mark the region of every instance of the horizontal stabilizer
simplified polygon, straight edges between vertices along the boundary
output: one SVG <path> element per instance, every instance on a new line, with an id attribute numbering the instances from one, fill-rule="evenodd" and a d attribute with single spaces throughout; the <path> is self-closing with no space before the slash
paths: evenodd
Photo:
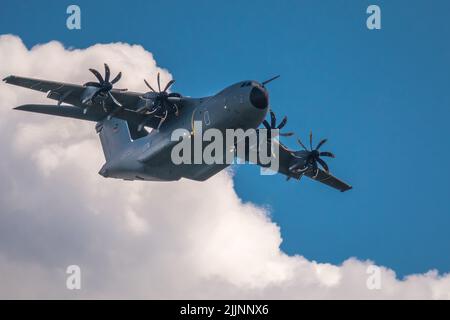
<path id="1" fill-rule="evenodd" d="M 88 110 L 85 114 L 81 108 L 69 106 L 44 105 L 36 104 L 28 104 L 16 107 L 15 110 L 19 110 L 38 113 L 73 118 L 97 122 L 103 120 L 105 117 L 104 113 L 96 113 L 95 110 Z"/>
<path id="2" fill-rule="evenodd" d="M 58 116 L 90 121 L 97 122 L 101 122 L 107 118 L 107 114 L 100 109 L 94 109 L 88 108 L 86 113 L 82 112 L 85 111 L 81 108 L 70 106 L 42 105 L 38 104 L 29 104 L 15 107 L 14 110 L 19 110 L 38 113 Z M 128 127 L 132 138 L 134 140 L 141 138 L 147 135 L 149 133 L 145 130 L 138 131 L 136 122 L 127 121 L 125 116 L 124 120 L 128 123 Z M 123 118 L 120 113 L 116 118 Z"/>

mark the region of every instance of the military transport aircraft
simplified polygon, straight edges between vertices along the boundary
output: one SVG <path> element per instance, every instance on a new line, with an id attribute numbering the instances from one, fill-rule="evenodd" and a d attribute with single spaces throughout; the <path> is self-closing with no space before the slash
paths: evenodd
<path id="1" fill-rule="evenodd" d="M 178 128 L 185 128 L 194 135 L 193 125 L 194 121 L 201 121 L 205 127 L 218 129 L 222 132 L 226 129 L 256 129 L 262 124 L 268 130 L 281 129 L 286 125 L 287 116 L 278 125 L 274 112 L 269 109 L 269 96 L 265 85 L 279 76 L 260 83 L 256 81 L 244 81 L 231 85 L 215 95 L 201 98 L 186 97 L 178 93 L 168 91 L 175 81 L 171 80 L 162 88 L 159 72 L 157 76 L 157 91 L 144 79 L 149 91 L 145 93 L 133 92 L 112 87 L 122 78 L 120 71 L 112 80 L 109 66 L 104 64 L 105 73 L 103 77 L 96 69 L 89 69 L 98 81 L 80 85 L 21 77 L 12 75 L 2 79 L 7 83 L 47 93 L 47 97 L 57 101 L 56 105 L 28 104 L 14 108 L 20 110 L 85 120 L 96 122 L 96 130 L 99 134 L 106 161 L 99 173 L 103 176 L 128 180 L 173 181 L 182 178 L 204 181 L 224 169 L 229 164 L 174 164 L 171 160 L 171 151 L 175 142 L 171 140 L 171 132 Z M 309 149 L 298 139 L 301 151 L 290 150 L 277 139 L 271 142 L 279 145 L 279 165 L 278 172 L 289 178 L 300 179 L 303 175 L 344 192 L 352 187 L 330 174 L 328 167 L 321 157 L 335 157 L 332 153 L 319 150 L 326 141 L 322 139 L 314 149 L 311 134 L 309 135 Z M 280 133 L 279 136 L 291 136 L 293 133 Z M 270 110 L 270 122 L 264 120 Z"/>

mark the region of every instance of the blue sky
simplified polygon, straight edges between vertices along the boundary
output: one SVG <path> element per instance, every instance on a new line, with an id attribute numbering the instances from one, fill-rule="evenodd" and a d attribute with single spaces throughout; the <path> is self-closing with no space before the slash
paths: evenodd
<path id="1" fill-rule="evenodd" d="M 450 169 L 447 165 L 450 156 L 448 120 L 450 116 L 450 54 L 448 14 L 450 6 L 448 1 L 266 1 L 130 1 L 125 2 L 105 1 L 45 1 L 25 2 L 3 1 L 0 13 L 0 33 L 18 34 L 28 46 L 53 40 L 61 41 L 66 47 L 84 48 L 96 43 L 123 42 L 140 44 L 153 53 L 159 65 L 168 69 L 178 81 L 173 89 L 186 95 L 199 96 L 211 94 L 234 82 L 245 79 L 263 80 L 279 73 L 280 79 L 270 84 L 271 104 L 279 117 L 289 115 L 288 127 L 305 139 L 311 129 L 317 138 L 328 137 L 327 148 L 338 156 L 328 162 L 334 174 L 350 182 L 355 187 L 352 191 L 342 194 L 312 181 L 288 182 L 281 176 L 260 176 L 258 167 L 238 166 L 235 178 L 237 193 L 245 200 L 271 207 L 273 219 L 280 225 L 284 241 L 281 247 L 290 254 L 298 253 L 321 262 L 339 263 L 352 256 L 371 260 L 394 269 L 400 276 L 436 268 L 441 272 L 450 272 L 450 196 L 447 184 L 450 179 Z M 77 3 L 82 9 L 82 31 L 69 31 L 65 26 L 67 5 Z M 382 31 L 369 31 L 365 25 L 368 4 L 378 4 L 382 11 Z M 285 144 L 295 148 L 294 140 L 284 139 Z"/>

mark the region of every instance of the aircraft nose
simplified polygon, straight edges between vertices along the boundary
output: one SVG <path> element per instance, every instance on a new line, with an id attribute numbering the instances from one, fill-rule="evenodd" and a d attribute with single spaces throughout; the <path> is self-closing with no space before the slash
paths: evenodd
<path id="1" fill-rule="evenodd" d="M 269 103 L 268 98 L 268 94 L 266 90 L 262 87 L 260 86 L 257 86 L 253 87 L 250 93 L 250 101 L 253 106 L 259 109 L 265 109 L 267 108 Z"/>

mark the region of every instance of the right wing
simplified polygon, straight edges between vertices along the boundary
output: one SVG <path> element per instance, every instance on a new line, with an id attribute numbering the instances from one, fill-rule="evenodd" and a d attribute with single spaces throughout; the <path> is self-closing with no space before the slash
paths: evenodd
<path id="1" fill-rule="evenodd" d="M 342 192 L 348 191 L 348 190 L 352 189 L 352 186 L 335 177 L 329 173 L 319 168 L 318 174 L 315 176 L 312 170 L 307 171 L 304 175 L 314 180 L 325 184 L 329 186 Z"/>
<path id="2" fill-rule="evenodd" d="M 289 168 L 299 159 L 293 156 L 293 152 L 277 140 L 272 141 L 279 149 L 278 158 L 275 158 L 274 152 L 272 155 L 272 161 L 278 161 L 278 172 L 288 177 L 289 178 L 293 178 L 298 180 L 302 177 L 301 173 L 296 172 L 292 172 Z M 324 171 L 325 170 L 317 169 L 319 170 L 316 176 L 311 168 L 302 174 L 306 176 L 309 178 L 327 185 L 342 192 L 352 189 L 352 186 L 335 177 L 331 174 Z M 261 164 L 258 155 L 258 160 L 257 164 L 265 168 L 270 166 Z M 267 150 L 271 150 L 271 144 L 272 143 L 268 142 Z M 246 162 L 249 158 L 248 153 L 248 149 L 246 149 Z M 260 151 L 258 146 L 258 148 L 258 154 Z"/>
<path id="3" fill-rule="evenodd" d="M 352 189 L 350 185 L 335 177 L 331 174 L 321 169 L 320 168 L 316 176 L 311 168 L 304 173 L 304 175 L 314 180 L 325 184 L 329 186 L 342 192 Z M 294 173 L 290 172 L 289 168 L 296 160 L 291 151 L 281 143 L 277 141 L 273 143 L 278 143 L 279 147 L 279 172 L 289 177 L 292 177 L 298 179 L 302 178 L 300 173 Z"/>

